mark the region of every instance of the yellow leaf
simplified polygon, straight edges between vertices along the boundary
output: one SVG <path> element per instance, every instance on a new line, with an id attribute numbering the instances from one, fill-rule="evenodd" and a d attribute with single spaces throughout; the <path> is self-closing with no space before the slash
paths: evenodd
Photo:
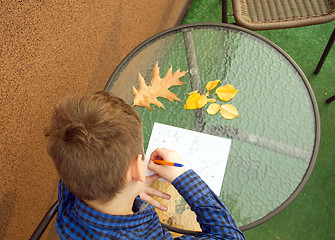
<path id="1" fill-rule="evenodd" d="M 237 94 L 238 90 L 235 89 L 232 85 L 228 84 L 224 85 L 226 86 L 222 86 L 218 88 L 217 88 L 215 92 L 220 99 L 224 101 L 228 101 L 230 100 Z"/>
<path id="2" fill-rule="evenodd" d="M 181 101 L 175 94 L 168 90 L 172 86 L 186 84 L 178 80 L 185 75 L 186 71 L 180 72 L 180 68 L 172 74 L 172 66 L 168 70 L 166 74 L 162 80 L 160 77 L 160 73 L 158 65 L 158 61 L 153 69 L 153 77 L 152 75 L 151 85 L 147 86 L 143 77 L 139 73 L 139 91 L 133 86 L 134 100 L 134 105 L 142 106 L 147 108 L 152 111 L 150 104 L 154 104 L 159 107 L 165 108 L 161 102 L 157 100 L 157 97 L 162 97 L 167 99 L 172 102 L 175 100 Z"/>
<path id="3" fill-rule="evenodd" d="M 213 103 L 212 104 L 211 103 L 207 109 L 208 114 L 214 115 L 219 111 L 221 106 L 219 104 Z"/>
<path id="4" fill-rule="evenodd" d="M 197 92 L 193 92 L 188 94 L 191 95 L 187 98 L 186 103 L 184 106 L 185 109 L 191 109 L 189 110 L 201 108 L 207 104 L 207 97 L 204 95 Z"/>
<path id="5" fill-rule="evenodd" d="M 216 102 L 216 99 L 207 99 L 207 102 L 213 103 Z"/>
<path id="6" fill-rule="evenodd" d="M 238 115 L 239 117 L 237 109 L 231 104 L 225 104 L 220 107 L 220 113 L 224 118 L 229 120 L 237 117 Z"/>
<path id="7" fill-rule="evenodd" d="M 209 91 L 215 88 L 220 81 L 221 80 L 217 80 L 213 81 L 209 81 L 206 86 L 207 91 Z"/>
<path id="8" fill-rule="evenodd" d="M 201 98 L 201 95 L 197 92 L 193 92 L 188 94 L 191 95 L 187 98 L 186 103 L 184 106 L 185 109 L 191 109 L 189 110 L 196 109 L 198 108 L 198 103 Z"/>
<path id="9" fill-rule="evenodd" d="M 203 107 L 207 104 L 207 97 L 205 95 L 201 95 L 201 97 L 198 102 L 198 107 L 199 109 Z"/>

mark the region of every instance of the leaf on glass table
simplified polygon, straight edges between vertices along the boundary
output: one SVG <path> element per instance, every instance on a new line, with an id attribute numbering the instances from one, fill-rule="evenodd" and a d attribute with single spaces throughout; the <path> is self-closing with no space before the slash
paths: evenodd
<path id="1" fill-rule="evenodd" d="M 198 92 L 199 91 L 195 91 L 190 93 L 189 92 L 189 97 L 187 98 L 186 103 L 184 106 L 185 109 L 189 109 L 191 110 L 196 109 L 200 109 L 205 106 L 208 102 L 214 102 L 217 100 L 213 99 L 208 99 L 206 95 L 203 94 Z"/>
<path id="2" fill-rule="evenodd" d="M 238 115 L 239 117 L 237 109 L 231 104 L 225 104 L 220 107 L 220 113 L 224 118 L 229 120 L 237 117 Z"/>
<path id="3" fill-rule="evenodd" d="M 219 111 L 221 106 L 220 105 L 216 103 L 212 103 L 212 105 L 211 103 L 207 109 L 207 113 L 213 115 L 214 115 Z"/>
<path id="4" fill-rule="evenodd" d="M 214 81 L 210 81 L 206 84 L 206 88 L 208 92 L 209 91 L 213 89 L 217 86 L 219 82 L 222 82 L 220 80 L 216 80 Z"/>
<path id="5" fill-rule="evenodd" d="M 220 106 L 220 105 L 216 103 L 211 103 L 207 109 L 207 113 L 213 115 L 217 114 L 219 110 L 223 118 L 230 120 L 239 116 L 236 107 L 231 104 L 225 104 Z"/>
<path id="6" fill-rule="evenodd" d="M 215 92 L 220 99 L 224 101 L 228 101 L 232 99 L 237 93 L 240 90 L 236 90 L 232 85 L 228 84 L 227 84 L 224 86 L 218 87 Z"/>
<path id="7" fill-rule="evenodd" d="M 189 97 L 187 98 L 186 103 L 184 106 L 185 109 L 191 109 L 189 110 L 196 109 L 203 107 L 207 102 L 207 97 L 205 95 L 201 94 L 196 91 L 189 93 Z"/>
<path id="8" fill-rule="evenodd" d="M 157 97 L 162 97 L 167 99 L 172 102 L 175 100 L 181 101 L 177 96 L 177 95 L 168 90 L 171 87 L 177 85 L 182 85 L 186 83 L 180 81 L 179 79 L 184 76 L 187 71 L 180 72 L 180 68 L 172 74 L 172 65 L 168 70 L 165 76 L 161 80 L 160 75 L 160 71 L 158 65 L 158 61 L 153 69 L 153 74 L 151 82 L 149 86 L 147 86 L 144 79 L 139 72 L 139 91 L 133 85 L 134 101 L 134 105 L 141 106 L 148 108 L 149 110 L 153 110 L 149 104 L 153 104 L 161 108 L 165 108 L 161 102 L 157 100 Z"/>

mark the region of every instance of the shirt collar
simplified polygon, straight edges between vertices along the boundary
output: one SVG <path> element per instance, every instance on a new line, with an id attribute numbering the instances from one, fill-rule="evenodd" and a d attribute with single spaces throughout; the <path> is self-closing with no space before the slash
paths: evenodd
<path id="1" fill-rule="evenodd" d="M 155 215 L 154 208 L 150 205 L 142 210 L 138 211 L 143 202 L 139 197 L 136 197 L 134 202 L 133 207 L 134 214 L 128 215 L 111 215 L 97 211 L 88 206 L 85 202 L 75 197 L 73 208 L 73 214 L 75 218 L 79 220 L 83 224 L 89 226 L 87 227 L 92 227 L 100 229 L 130 228 L 136 227 L 145 223 L 151 220 Z"/>

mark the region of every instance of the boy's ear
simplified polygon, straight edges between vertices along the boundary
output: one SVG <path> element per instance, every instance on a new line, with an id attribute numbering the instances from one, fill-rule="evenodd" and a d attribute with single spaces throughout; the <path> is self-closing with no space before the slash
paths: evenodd
<path id="1" fill-rule="evenodd" d="M 146 171 L 144 171 L 145 166 L 144 159 L 142 154 L 138 154 L 132 161 L 131 166 L 131 175 L 132 179 L 134 179 L 141 182 L 144 182 L 146 177 Z"/>

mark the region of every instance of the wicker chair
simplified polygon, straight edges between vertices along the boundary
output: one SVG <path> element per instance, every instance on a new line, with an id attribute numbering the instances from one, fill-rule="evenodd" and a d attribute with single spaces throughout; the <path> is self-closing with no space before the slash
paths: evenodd
<path id="1" fill-rule="evenodd" d="M 253 30 L 260 30 L 279 29 L 297 27 L 319 24 L 329 22 L 335 20 L 335 0 L 232 0 L 234 17 L 236 21 L 237 25 Z"/>
<path id="2" fill-rule="evenodd" d="M 306 26 L 326 23 L 335 20 L 335 0 L 232 0 L 233 10 L 233 14 L 237 25 L 253 30 L 260 30 L 281 29 Z M 314 74 L 318 74 L 334 42 L 335 36 L 335 28 L 314 72 Z M 228 0 L 222 0 L 222 21 L 227 23 L 227 4 Z M 325 101 L 328 103 L 335 101 L 335 95 Z"/>

